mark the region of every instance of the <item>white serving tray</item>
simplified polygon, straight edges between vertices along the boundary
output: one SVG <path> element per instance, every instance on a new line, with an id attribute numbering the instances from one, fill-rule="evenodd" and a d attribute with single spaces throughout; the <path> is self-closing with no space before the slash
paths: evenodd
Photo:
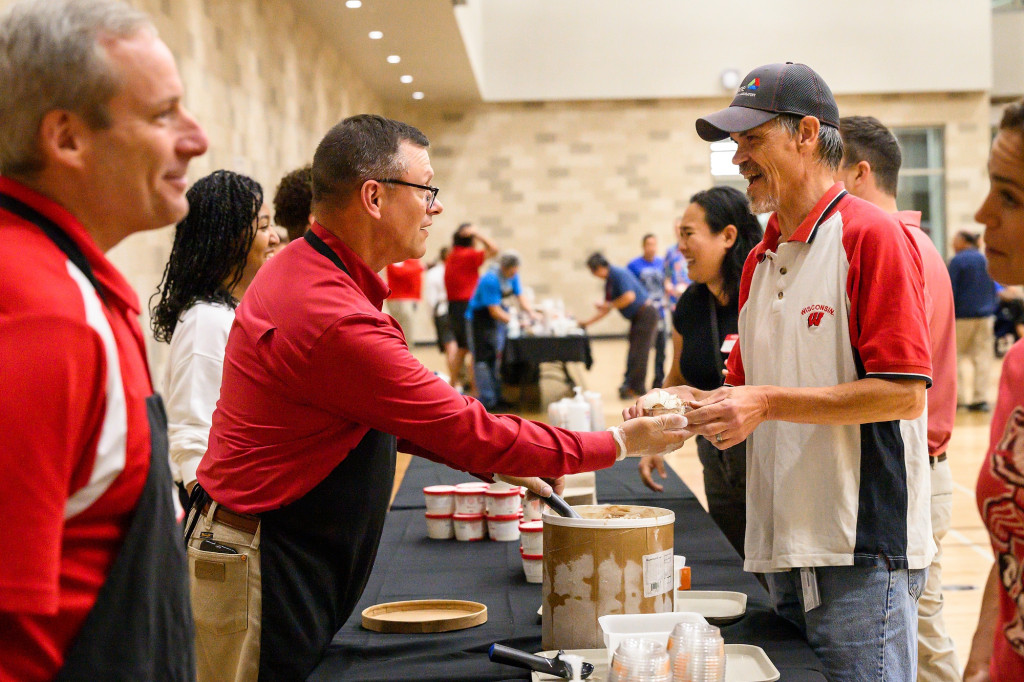
<path id="1" fill-rule="evenodd" d="M 739 644 L 725 644 L 726 660 L 726 682 L 771 682 L 780 679 L 780 673 L 763 650 L 759 646 Z M 588 682 L 607 682 L 609 668 L 607 662 L 607 653 L 605 649 L 589 649 L 587 650 L 568 650 L 564 653 L 579 655 L 587 662 L 592 663 L 595 667 L 593 674 L 587 678 Z M 532 682 L 540 682 L 562 679 L 545 673 L 532 672 Z M 550 658 L 556 655 L 558 651 L 542 651 L 539 655 Z"/>
<path id="2" fill-rule="evenodd" d="M 780 679 L 780 673 L 762 648 L 754 645 L 738 644 L 727 644 L 724 646 L 726 657 L 726 682 L 770 682 Z"/>
<path id="3" fill-rule="evenodd" d="M 738 621 L 745 613 L 746 609 L 747 595 L 739 592 L 725 591 L 705 591 L 681 590 L 675 592 L 675 611 L 682 611 L 700 613 L 710 624 L 718 626 L 725 625 Z"/>

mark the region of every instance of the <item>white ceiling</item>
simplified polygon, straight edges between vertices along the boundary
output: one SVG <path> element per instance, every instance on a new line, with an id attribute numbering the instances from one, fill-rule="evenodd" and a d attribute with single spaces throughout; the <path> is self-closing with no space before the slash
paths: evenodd
<path id="1" fill-rule="evenodd" d="M 347 9 L 344 0 L 295 0 L 300 8 L 319 26 L 361 75 L 386 101 L 408 103 L 413 90 L 425 92 L 424 104 L 456 102 L 720 97 L 732 91 L 722 86 L 721 72 L 736 68 L 741 76 L 757 65 L 780 61 L 802 61 L 817 69 L 836 94 L 988 90 L 992 82 L 991 30 L 992 12 L 989 0 L 860 0 L 856 3 L 785 0 L 767 3 L 750 0 L 411 0 L 363 0 L 360 9 Z M 415 76 L 411 86 L 398 82 L 402 73 Z M 382 30 L 384 39 L 369 40 L 370 30 Z M 403 58 L 398 66 L 386 63 L 389 54 Z"/>
<path id="2" fill-rule="evenodd" d="M 321 28 L 326 39 L 337 48 L 368 85 L 388 102 L 409 102 L 414 91 L 424 92 L 424 103 L 478 101 L 480 97 L 463 40 L 453 12 L 451 0 L 362 0 L 362 8 L 348 9 L 344 0 L 294 0 L 297 7 Z M 394 53 L 401 57 L 401 63 L 391 65 L 385 59 Z M 383 39 L 369 40 L 368 33 L 375 30 L 383 32 Z M 414 79 L 410 85 L 399 82 L 400 75 L 412 75 Z"/>

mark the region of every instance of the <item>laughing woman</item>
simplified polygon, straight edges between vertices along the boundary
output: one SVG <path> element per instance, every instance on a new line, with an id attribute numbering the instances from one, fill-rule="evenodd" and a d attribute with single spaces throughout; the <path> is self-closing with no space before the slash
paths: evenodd
<path id="1" fill-rule="evenodd" d="M 964 674 L 964 682 L 999 682 L 1024 679 L 1024 523 L 1024 341 L 1018 341 L 1005 355 L 991 427 L 989 449 L 980 472 L 976 492 L 978 505 L 996 557 L 983 594 L 981 613 Z M 990 277 L 1005 286 L 1024 284 L 1024 101 L 1010 105 L 1005 112 L 989 156 L 990 191 L 975 216 L 977 221 L 985 225 L 984 242 Z"/>
<path id="2" fill-rule="evenodd" d="M 184 507 L 187 503 L 187 492 L 196 480 L 196 469 L 207 447 L 212 415 L 219 396 L 224 354 L 235 308 L 258 270 L 271 257 L 280 240 L 272 225 L 260 184 L 245 176 L 221 169 L 199 180 L 188 190 L 189 213 L 176 227 L 174 244 L 156 295 L 160 299 L 151 310 L 152 326 L 156 340 L 171 343 L 165 386 L 171 467 Z"/>
<path id="3" fill-rule="evenodd" d="M 738 292 L 743 265 L 749 252 L 762 240 L 762 229 L 742 192 L 730 187 L 714 187 L 694 195 L 679 224 L 679 248 L 688 265 L 689 277 L 693 283 L 679 298 L 673 316 L 673 364 L 663 386 L 689 385 L 704 390 L 713 390 L 722 386 L 724 361 L 738 332 Z M 740 555 L 744 556 L 746 461 L 745 441 L 721 452 L 702 436 L 697 437 L 698 454 L 702 464 L 709 513 Z M 652 468 L 665 477 L 663 457 L 643 457 L 639 466 L 643 482 L 655 491 L 663 488 L 652 479 Z"/>

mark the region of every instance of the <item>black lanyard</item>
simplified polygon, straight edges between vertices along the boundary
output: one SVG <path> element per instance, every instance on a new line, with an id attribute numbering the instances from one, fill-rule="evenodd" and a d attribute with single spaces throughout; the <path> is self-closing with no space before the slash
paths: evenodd
<path id="1" fill-rule="evenodd" d="M 317 235 L 312 230 L 308 230 L 304 233 L 303 237 L 316 251 L 327 258 L 345 273 L 351 277 L 350 273 L 338 255 Z"/>
<path id="2" fill-rule="evenodd" d="M 96 278 L 91 267 L 83 253 L 66 232 L 50 219 L 23 202 L 5 193 L 0 193 L 0 208 L 29 222 L 41 229 L 44 233 L 88 279 L 94 288 L 101 301 L 106 304 L 105 290 Z"/>
<path id="3" fill-rule="evenodd" d="M 710 308 L 710 317 L 713 352 L 715 359 L 719 377 L 722 377 L 722 371 L 724 368 L 724 362 L 722 356 L 720 337 L 718 324 L 717 305 L 717 300 L 709 287 L 707 287 L 708 293 L 708 300 Z"/>

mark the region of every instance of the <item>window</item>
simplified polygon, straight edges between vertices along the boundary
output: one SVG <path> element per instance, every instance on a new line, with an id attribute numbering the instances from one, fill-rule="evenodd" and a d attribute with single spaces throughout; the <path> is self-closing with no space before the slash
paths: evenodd
<path id="1" fill-rule="evenodd" d="M 721 185 L 731 186 L 745 192 L 747 184 L 746 180 L 740 175 L 739 167 L 733 164 L 732 160 L 738 145 L 731 139 L 727 139 L 710 143 L 710 164 L 712 179 L 712 184 L 716 186 Z"/>
<path id="2" fill-rule="evenodd" d="M 947 241 L 945 211 L 945 193 L 943 129 L 939 127 L 921 128 L 894 128 L 893 132 L 899 141 L 902 154 L 902 165 L 899 175 L 897 203 L 900 210 L 914 210 L 922 212 L 921 227 L 930 237 L 944 259 L 947 254 Z"/>

